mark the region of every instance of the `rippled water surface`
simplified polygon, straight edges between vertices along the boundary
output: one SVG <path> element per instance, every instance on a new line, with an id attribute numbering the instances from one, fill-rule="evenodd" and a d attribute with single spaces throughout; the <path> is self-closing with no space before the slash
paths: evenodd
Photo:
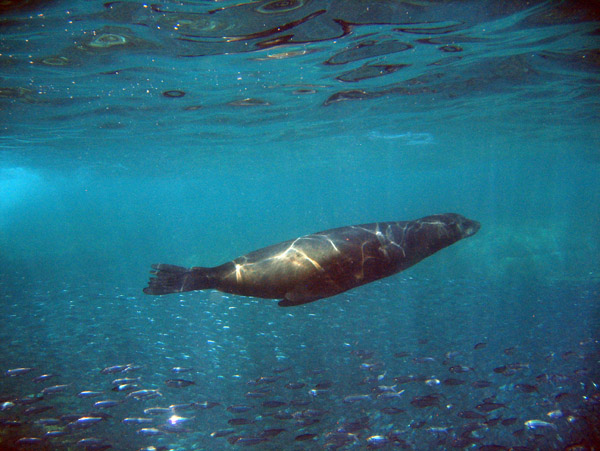
<path id="1" fill-rule="evenodd" d="M 58 450 L 369 449 L 593 450 L 600 442 L 599 346 L 600 238 L 599 10 L 593 2 L 563 1 L 203 1 L 127 2 L 12 1 L 0 3 L 0 448 Z M 443 212 L 456 212 L 481 222 L 481 230 L 398 275 L 299 307 L 280 308 L 275 301 L 241 297 L 210 290 L 160 296 L 143 295 L 151 263 L 213 267 L 256 249 L 313 232 L 351 224 L 409 220 Z"/>

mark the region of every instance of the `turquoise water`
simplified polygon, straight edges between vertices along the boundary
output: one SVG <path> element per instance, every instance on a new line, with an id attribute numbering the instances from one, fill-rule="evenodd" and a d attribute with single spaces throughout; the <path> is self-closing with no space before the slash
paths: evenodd
<path id="1" fill-rule="evenodd" d="M 437 449 L 598 449 L 600 209 L 598 8 L 576 1 L 550 2 L 306 1 L 248 2 L 57 2 L 5 2 L 0 8 L 0 346 L 0 448 L 5 449 L 176 449 Z M 278 308 L 276 301 L 240 297 L 210 290 L 157 297 L 144 295 L 150 264 L 163 262 L 185 266 L 214 266 L 264 246 L 333 227 L 380 221 L 402 221 L 442 212 L 456 212 L 481 222 L 481 230 L 400 274 L 329 298 L 294 308 Z M 139 389 L 158 389 L 162 396 L 141 401 L 112 390 L 112 379 L 133 376 Z M 93 402 L 109 399 L 120 402 L 100 412 L 109 416 L 86 429 L 67 425 L 72 417 L 100 415 Z M 191 404 L 159 415 L 144 414 L 144 408 Z M 101 374 L 104 367 L 133 364 L 123 373 Z M 123 424 L 125 417 L 151 417 L 149 424 Z M 174 413 L 189 420 L 178 426 L 164 427 Z M 164 382 L 182 378 L 195 384 L 177 388 Z M 232 414 L 226 407 L 242 403 L 252 409 Z M 104 392 L 95 399 L 77 397 L 84 390 Z M 383 385 L 404 393 L 386 400 Z M 33 367 L 28 373 L 9 377 L 7 370 Z M 64 384 L 62 392 L 40 394 L 44 388 Z M 238 416 L 253 423 L 233 426 L 227 421 Z M 26 412 L 31 405 L 52 407 L 45 412 Z M 31 380 L 48 372 L 55 376 L 40 383 Z M 232 429 L 226 437 L 211 437 L 212 432 Z M 61 437 L 44 437 L 48 431 L 64 431 Z M 137 431 L 157 427 L 159 436 Z"/>

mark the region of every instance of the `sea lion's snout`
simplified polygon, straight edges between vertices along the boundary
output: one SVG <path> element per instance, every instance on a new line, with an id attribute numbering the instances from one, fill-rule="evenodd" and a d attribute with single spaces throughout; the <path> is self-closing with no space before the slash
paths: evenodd
<path id="1" fill-rule="evenodd" d="M 469 237 L 475 234 L 480 230 L 481 226 L 480 222 L 472 220 L 465 218 L 465 220 L 461 227 L 463 231 L 463 236 L 465 237 Z"/>

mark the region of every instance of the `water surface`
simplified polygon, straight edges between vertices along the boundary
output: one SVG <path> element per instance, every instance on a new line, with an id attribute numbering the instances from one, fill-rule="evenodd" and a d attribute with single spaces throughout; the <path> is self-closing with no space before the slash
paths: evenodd
<path id="1" fill-rule="evenodd" d="M 0 444 L 7 449 L 174 449 L 368 449 L 559 449 L 597 446 L 600 214 L 598 60 L 599 10 L 581 2 L 278 1 L 246 2 L 56 2 L 8 2 L 1 6 L 0 79 L 0 369 L 33 368 L 29 373 L 0 378 Z M 399 275 L 302 307 L 283 309 L 274 302 L 207 291 L 160 297 L 142 295 L 151 262 L 211 267 L 258 248 L 317 231 L 352 224 L 413 219 L 442 212 L 457 212 L 482 223 L 479 233 L 444 250 Z M 113 379 L 132 377 L 139 389 L 159 390 L 161 397 L 139 400 L 113 389 Z M 67 425 L 73 416 L 111 415 L 86 429 Z M 159 415 L 144 414 L 144 408 L 188 404 Z M 123 401 L 98 413 L 93 402 L 107 399 Z M 125 417 L 151 417 L 150 424 L 123 424 Z M 98 399 L 76 397 L 83 390 L 104 392 Z M 252 409 L 232 414 L 226 407 L 242 403 Z M 101 374 L 102 369 L 129 364 L 121 373 Z M 67 383 L 60 393 L 42 394 L 44 388 Z M 193 385 L 175 388 L 169 379 L 193 380 Z M 174 414 L 190 419 L 175 426 L 166 422 Z M 251 424 L 231 426 L 229 419 L 243 417 Z M 52 407 L 45 412 L 26 411 L 31 405 Z M 35 383 L 31 379 L 49 372 L 55 377 Z M 65 431 L 64 436 L 43 438 L 48 431 Z M 137 431 L 146 427 L 158 428 L 158 435 Z M 402 395 L 385 397 L 389 386 Z M 41 444 L 17 440 L 43 437 Z M 210 435 L 231 428 L 224 438 Z"/>

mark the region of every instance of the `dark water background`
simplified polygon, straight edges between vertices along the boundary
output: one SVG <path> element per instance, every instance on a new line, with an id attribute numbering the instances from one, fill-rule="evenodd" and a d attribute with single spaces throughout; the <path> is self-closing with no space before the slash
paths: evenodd
<path id="1" fill-rule="evenodd" d="M 79 440 L 93 436 L 104 441 L 87 449 L 137 450 L 148 445 L 176 450 L 240 448 L 244 443 L 231 437 L 261 438 L 269 428 L 286 429 L 275 437 L 252 445 L 259 449 L 478 449 L 509 449 L 597 449 L 600 272 L 599 7 L 593 2 L 296 1 L 282 2 L 166 2 L 154 5 L 132 2 L 4 2 L 0 12 L 0 369 L 33 368 L 27 375 L 0 378 L 0 446 L 4 449 L 85 449 Z M 143 296 L 150 263 L 213 266 L 258 248 L 308 233 L 349 224 L 412 219 L 448 210 L 482 222 L 480 233 L 450 247 L 401 274 L 316 303 L 286 310 L 271 302 L 206 291 L 161 297 Z M 121 419 L 142 416 L 146 407 L 197 403 L 174 413 L 190 419 L 182 430 L 164 431 L 167 414 L 151 417 L 163 434 L 146 438 Z M 86 430 L 69 430 L 64 414 L 91 414 L 95 400 L 124 400 L 105 412 L 112 416 Z M 110 390 L 113 378 L 139 376 L 139 388 L 160 390 L 162 397 L 139 401 Z M 65 391 L 34 402 L 53 409 L 28 415 L 26 400 L 55 384 L 69 384 Z M 224 438 L 210 437 L 236 415 L 255 421 Z M 16 441 L 55 430 L 69 431 L 65 436 L 31 444 Z M 128 362 L 140 367 L 133 372 L 101 375 L 102 368 Z M 379 385 L 406 391 L 393 400 L 377 399 Z M 169 378 L 191 379 L 196 385 L 175 389 L 164 384 Z M 82 390 L 104 391 L 104 397 L 84 400 L 74 396 Z M 248 404 L 252 410 L 235 415 L 225 409 L 232 404 Z M 505 405 L 489 413 L 476 408 L 487 400 Z M 434 394 L 435 406 L 419 407 L 416 397 Z M 345 396 L 369 393 L 370 399 L 347 403 Z M 536 418 L 551 423 L 534 429 L 523 424 Z M 56 376 L 39 384 L 31 379 L 46 372 Z M 323 383 L 330 387 L 313 397 L 308 391 Z M 246 393 L 264 389 L 265 398 L 249 399 Z M 43 426 L 40 418 L 59 418 L 59 425 Z M 287 403 L 275 409 L 262 404 L 274 399 Z M 286 389 L 288 382 L 305 382 L 303 389 Z M 485 415 L 477 419 L 463 419 L 464 411 Z M 175 375 L 172 367 L 190 367 L 191 371 Z M 293 415 L 292 419 L 275 419 L 277 411 Z M 490 383 L 483 389 L 471 385 L 480 379 Z M 295 438 L 309 433 L 316 436 L 304 442 Z M 206 409 L 205 400 L 221 404 Z M 403 410 L 391 415 L 386 406 Z"/>

